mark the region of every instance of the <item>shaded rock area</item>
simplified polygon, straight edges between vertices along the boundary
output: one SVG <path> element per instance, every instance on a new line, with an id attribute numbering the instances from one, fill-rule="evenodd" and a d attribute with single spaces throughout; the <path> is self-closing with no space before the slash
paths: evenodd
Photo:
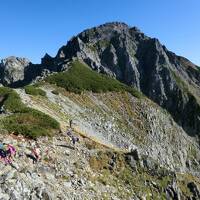
<path id="1" fill-rule="evenodd" d="M 28 59 L 22 58 L 20 58 L 12 56 L 2 60 L 0 64 L 0 71 L 1 83 L 5 85 L 11 85 L 14 83 L 18 82 L 22 82 L 26 79 L 25 76 L 25 72 L 29 67 L 31 64 L 31 63 Z"/>

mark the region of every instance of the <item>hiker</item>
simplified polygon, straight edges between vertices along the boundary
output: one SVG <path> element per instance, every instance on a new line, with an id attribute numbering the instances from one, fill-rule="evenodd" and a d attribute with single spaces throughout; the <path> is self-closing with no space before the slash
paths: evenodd
<path id="1" fill-rule="evenodd" d="M 1 144 L 3 143 L 0 143 L 0 160 L 1 158 L 4 162 L 4 164 L 7 164 L 11 162 L 7 157 L 7 155 L 5 147 L 5 143 Z"/>
<path id="2" fill-rule="evenodd" d="M 69 131 L 68 129 L 66 133 L 67 135 L 71 140 L 73 144 L 74 146 L 76 142 L 79 142 L 79 138 L 72 134 L 72 130 L 70 128 Z"/>
<path id="3" fill-rule="evenodd" d="M 72 135 L 71 139 L 74 146 L 75 146 L 75 143 L 78 142 L 79 142 L 79 138 Z"/>
<path id="4" fill-rule="evenodd" d="M 7 164 L 11 162 L 7 157 L 6 152 L 6 151 L 2 149 L 0 149 L 0 160 L 1 158 L 4 162 L 4 164 Z"/>
<path id="5" fill-rule="evenodd" d="M 16 154 L 16 150 L 14 146 L 10 144 L 8 144 L 7 147 L 6 153 L 8 157 L 9 160 L 11 160 L 13 156 L 17 155 Z"/>
<path id="6" fill-rule="evenodd" d="M 72 136 L 72 130 L 70 128 L 68 131 L 67 129 L 66 135 L 71 138 Z"/>
<path id="7" fill-rule="evenodd" d="M 69 123 L 70 128 L 72 128 L 72 118 L 71 120 L 70 118 Z"/>
<path id="8" fill-rule="evenodd" d="M 35 147 L 32 151 L 32 153 L 35 159 L 34 158 L 33 163 L 35 163 L 39 161 L 41 159 L 40 154 L 40 150 L 38 145 L 37 144 L 36 149 Z"/>

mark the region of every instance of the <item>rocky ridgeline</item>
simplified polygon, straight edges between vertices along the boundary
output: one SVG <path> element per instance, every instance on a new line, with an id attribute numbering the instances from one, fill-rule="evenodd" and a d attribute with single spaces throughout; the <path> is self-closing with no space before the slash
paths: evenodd
<path id="1" fill-rule="evenodd" d="M 61 47 L 55 58 L 45 57 L 42 61 L 42 65 L 53 66 L 62 66 L 65 70 L 67 61 L 77 58 L 82 60 L 86 63 L 93 69 L 99 72 L 107 74 L 131 86 L 135 87 L 161 106 L 169 111 L 173 117 L 184 129 L 188 134 L 197 137 L 198 140 L 200 128 L 199 121 L 199 94 L 200 72 L 198 67 L 188 60 L 173 53 L 160 43 L 158 39 L 148 37 L 135 27 L 132 28 L 123 23 L 108 23 L 85 31 L 72 38 L 65 46 Z"/>
<path id="2" fill-rule="evenodd" d="M 200 112 L 199 101 L 200 92 L 199 94 L 200 75 L 199 68 L 188 60 L 171 52 L 156 39 L 147 36 L 135 27 L 130 27 L 123 23 L 114 22 L 116 23 L 109 23 L 90 29 L 86 30 L 74 37 L 64 46 L 60 48 L 57 54 L 54 58 L 46 54 L 40 65 L 34 65 L 27 61 L 21 62 L 19 58 L 9 58 L 2 61 L 0 69 L 1 79 L 2 84 L 16 87 L 24 85 L 47 75 L 52 72 L 57 72 L 68 68 L 68 62 L 74 59 L 81 59 L 93 69 L 99 72 L 107 74 L 123 82 L 136 88 L 141 91 L 147 96 L 164 108 L 168 110 L 178 124 L 182 126 L 185 131 L 190 135 L 196 137 L 198 142 L 200 128 L 199 117 Z"/>

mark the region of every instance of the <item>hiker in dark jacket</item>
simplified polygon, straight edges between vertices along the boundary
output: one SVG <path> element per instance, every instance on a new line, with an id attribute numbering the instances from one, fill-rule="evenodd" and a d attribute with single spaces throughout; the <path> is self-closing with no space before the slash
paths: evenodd
<path id="1" fill-rule="evenodd" d="M 79 142 L 79 138 L 72 135 L 71 140 L 74 146 L 75 146 L 75 143 L 78 142 Z"/>
<path id="2" fill-rule="evenodd" d="M 73 134 L 72 135 L 72 130 L 70 129 L 68 130 L 67 130 L 66 134 L 71 140 L 74 146 L 76 143 L 77 142 L 79 142 L 79 138 L 77 137 Z"/>
<path id="3" fill-rule="evenodd" d="M 8 159 L 7 154 L 7 152 L 5 147 L 5 143 L 0 143 L 0 159 L 2 159 L 3 160 L 5 164 L 8 164 L 12 162 Z"/>
<path id="4" fill-rule="evenodd" d="M 68 131 L 67 129 L 66 135 L 71 138 L 72 136 L 72 130 L 70 128 Z"/>

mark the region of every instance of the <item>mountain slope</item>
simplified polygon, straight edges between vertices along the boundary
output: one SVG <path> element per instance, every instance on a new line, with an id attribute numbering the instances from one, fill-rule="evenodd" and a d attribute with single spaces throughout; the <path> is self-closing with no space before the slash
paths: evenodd
<path id="1" fill-rule="evenodd" d="M 61 127 L 67 127 L 69 119 L 73 119 L 75 124 L 74 127 L 78 132 L 83 132 L 95 140 L 101 141 L 101 143 L 109 145 L 111 147 L 128 151 L 132 148 L 136 148 L 144 155 L 146 155 L 152 158 L 161 165 L 174 171 L 189 172 L 198 175 L 199 171 L 200 155 L 199 148 L 194 139 L 187 135 L 184 131 L 173 119 L 167 112 L 145 97 L 141 98 L 135 97 L 127 92 L 117 92 L 95 93 L 84 91 L 78 94 L 68 92 L 63 89 L 47 83 L 40 87 L 46 92 L 46 97 L 40 96 L 34 96 L 26 94 L 23 89 L 17 90 L 26 105 L 35 109 L 37 109 L 51 116 L 61 124 Z"/>
<path id="2" fill-rule="evenodd" d="M 130 27 L 123 23 L 114 22 L 105 24 L 91 29 L 86 30 L 74 37 L 64 46 L 60 48 L 55 58 L 53 58 L 47 54 L 42 59 L 42 64 L 36 65 L 22 59 L 13 57 L 3 60 L 0 65 L 0 79 L 2 84 L 17 87 L 25 85 L 33 81 L 39 80 L 52 72 L 57 72 L 68 69 L 70 61 L 77 59 L 82 60 L 93 69 L 97 71 L 111 76 L 128 85 L 136 88 L 164 108 L 168 110 L 176 122 L 183 127 L 187 134 L 196 137 L 197 142 L 199 142 L 199 137 L 200 128 L 199 117 L 200 111 L 199 100 L 200 94 L 199 90 L 200 78 L 200 72 L 199 68 L 188 60 L 171 52 L 156 39 L 147 36 L 135 27 Z"/>
<path id="3" fill-rule="evenodd" d="M 16 89 L 0 87 L 0 141 L 14 144 L 17 148 L 17 156 L 12 165 L 5 166 L 0 161 L 0 198 L 5 199 L 110 199 L 172 199 L 176 200 L 200 198 L 200 148 L 199 144 L 200 132 L 200 105 L 199 101 L 200 71 L 198 67 L 185 58 L 176 55 L 168 50 L 156 39 L 148 37 L 135 27 L 132 28 L 123 23 L 109 23 L 86 30 L 70 40 L 65 46 L 61 47 L 54 58 L 46 54 L 41 63 L 35 65 L 26 59 L 14 57 L 10 57 L 1 61 L 0 66 L 0 83 Z M 38 143 L 41 150 L 42 159 L 35 166 L 27 156 Z M 80 138 L 80 142 L 74 147 L 66 135 L 70 118 L 73 122 L 72 129 L 74 134 Z"/>
<path id="4" fill-rule="evenodd" d="M 7 200 L 19 200 L 23 199 L 48 200 L 93 199 L 98 200 L 125 199 L 129 200 L 134 199 L 172 199 L 185 200 L 189 198 L 194 199 L 198 199 L 200 195 L 199 189 L 200 185 L 198 179 L 189 174 L 177 174 L 159 166 L 150 159 L 139 157 L 135 153 L 129 154 L 113 150 L 100 144 L 95 142 L 88 138 L 79 136 L 80 141 L 74 149 L 68 137 L 63 135 L 57 136 L 50 140 L 44 137 L 40 139 L 37 143 L 42 152 L 42 158 L 37 164 L 33 164 L 32 160 L 27 155 L 31 154 L 31 148 L 36 145 L 35 141 L 30 141 L 25 138 L 20 136 L 8 135 L 4 136 L 0 135 L 0 139 L 8 143 L 12 142 L 18 149 L 17 155 L 14 159 L 13 164 L 6 166 L 0 162 L 0 198 Z"/>
<path id="5" fill-rule="evenodd" d="M 37 109 L 49 115 L 55 119 L 61 124 L 62 132 L 64 133 L 68 124 L 68 119 L 73 119 L 73 130 L 80 139 L 80 143 L 76 145 L 76 149 L 70 149 L 71 144 L 68 137 L 61 135 L 57 135 L 51 139 L 43 138 L 39 138 L 38 142 L 43 153 L 42 160 L 37 166 L 32 165 L 31 160 L 27 161 L 24 157 L 20 158 L 20 163 L 16 159 L 14 163 L 22 171 L 21 163 L 24 169 L 17 177 L 26 176 L 22 179 L 18 180 L 27 191 L 34 191 L 32 195 L 40 194 L 47 195 L 54 199 L 59 196 L 63 199 L 70 199 L 74 198 L 81 199 L 80 195 L 86 198 L 109 199 L 113 198 L 124 199 L 138 198 L 161 199 L 186 199 L 190 197 L 198 197 L 198 193 L 192 192 L 191 185 L 199 191 L 199 179 L 193 176 L 199 176 L 199 151 L 198 147 L 192 139 L 186 134 L 182 128 L 178 126 L 167 112 L 159 108 L 159 106 L 146 98 L 137 98 L 128 93 L 120 92 L 94 93 L 85 91 L 80 94 L 71 93 L 59 88 L 54 85 L 45 84 L 39 87 L 46 92 L 46 97 L 26 94 L 24 89 L 18 89 L 16 90 L 26 105 L 32 108 Z M 139 156 L 139 160 L 137 160 L 137 154 L 131 157 L 122 152 L 128 152 L 130 148 L 137 149 Z M 113 160 L 113 155 L 117 157 L 113 170 L 109 167 Z M 29 141 L 24 144 L 25 152 L 29 152 Z M 7 183 L 16 179 L 16 177 L 7 178 Z M 40 191 L 36 189 L 36 183 L 41 185 Z M 23 194 L 15 188 L 17 196 Z M 52 154 L 46 155 L 46 149 Z M 2 195 L 7 192 L 3 189 Z M 106 198 L 104 195 L 106 189 L 107 193 Z M 35 181 L 30 177 L 35 176 Z M 18 151 L 22 151 L 20 146 Z M 53 180 L 54 186 L 51 183 Z"/>
<path id="6" fill-rule="evenodd" d="M 64 69 L 68 67 L 67 62 L 76 58 L 81 59 L 93 69 L 99 72 L 107 74 L 128 85 L 135 87 L 161 106 L 169 111 L 172 115 L 176 122 L 180 124 L 188 134 L 199 138 L 200 125 L 199 120 L 200 109 L 199 104 L 199 94 L 200 73 L 199 68 L 188 60 L 169 51 L 155 38 L 150 38 L 146 36 L 136 28 L 132 28 L 125 24 L 121 23 L 108 23 L 85 31 L 74 37 L 64 46 L 59 50 L 57 55 L 54 59 L 48 56 L 42 59 L 42 65 L 51 66 L 58 66 Z"/>

